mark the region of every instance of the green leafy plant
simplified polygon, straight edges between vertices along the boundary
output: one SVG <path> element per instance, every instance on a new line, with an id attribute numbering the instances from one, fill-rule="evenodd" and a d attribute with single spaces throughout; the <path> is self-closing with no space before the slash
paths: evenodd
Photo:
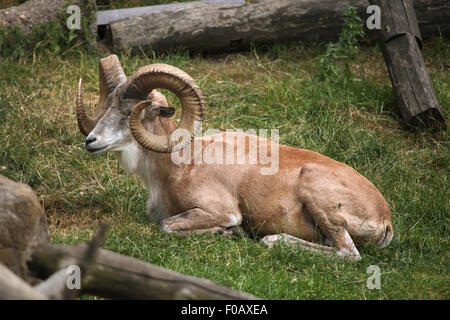
<path id="1" fill-rule="evenodd" d="M 351 62 L 357 59 L 359 51 L 359 47 L 358 43 L 364 36 L 363 24 L 354 7 L 350 6 L 347 10 L 342 13 L 343 23 L 343 27 L 337 43 L 330 43 L 327 45 L 326 52 L 318 57 L 316 65 L 319 79 L 329 78 L 333 80 L 351 79 L 353 76 L 350 66 Z"/>
<path id="2" fill-rule="evenodd" d="M 10 57 L 17 58 L 23 55 L 26 49 L 30 46 L 31 38 L 22 34 L 19 29 L 20 28 L 14 27 L 9 26 L 4 28 L 0 28 L 0 55 L 3 57 L 12 56 Z"/>
<path id="3" fill-rule="evenodd" d="M 54 54 L 60 54 L 63 50 L 71 47 L 77 39 L 73 32 L 63 27 L 61 23 L 57 22 L 52 22 L 38 25 L 33 27 L 30 34 L 24 34 L 16 27 L 12 27 L 0 28 L 0 55 L 3 57 L 10 57 L 14 58 L 30 56 L 34 53 L 38 52 L 42 52 Z"/>

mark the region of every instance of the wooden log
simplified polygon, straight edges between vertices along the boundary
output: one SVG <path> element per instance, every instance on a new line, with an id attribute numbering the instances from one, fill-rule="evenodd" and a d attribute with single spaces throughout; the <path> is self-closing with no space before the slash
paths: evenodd
<path id="1" fill-rule="evenodd" d="M 341 13 L 351 5 L 357 8 L 358 13 L 365 22 L 368 17 L 366 10 L 369 5 L 368 0 L 356 0 L 352 1 L 342 0 L 262 0 L 247 2 L 221 0 L 216 2 L 208 2 L 198 1 L 172 5 L 159 6 L 157 10 L 142 9 L 141 15 L 133 16 L 139 12 L 136 7 L 133 13 L 124 11 L 123 16 L 118 9 L 111 13 L 110 18 L 108 12 L 101 13 L 103 23 L 109 22 L 110 34 L 104 38 L 110 38 L 115 51 L 141 48 L 162 51 L 181 46 L 191 50 L 218 51 L 248 48 L 251 42 L 268 43 L 289 40 L 309 40 L 332 41 L 337 39 L 341 26 Z M 419 22 L 427 23 L 424 36 L 437 33 L 450 34 L 450 2 L 446 0 L 415 0 L 414 3 L 419 14 Z"/>
<path id="2" fill-rule="evenodd" d="M 446 128 L 445 118 L 440 107 L 424 62 L 420 47 L 422 40 L 416 19 L 414 9 L 410 0 L 371 0 L 372 4 L 380 6 L 381 12 L 381 28 L 379 35 L 382 50 L 396 96 L 398 108 L 402 118 L 408 128 Z"/>
<path id="3" fill-rule="evenodd" d="M 81 290 L 82 294 L 89 294 L 107 298 L 118 299 L 204 299 L 210 300 L 219 299 L 237 299 L 241 300 L 256 299 L 256 297 L 218 285 L 209 280 L 184 275 L 128 257 L 120 255 L 100 248 L 97 255 L 90 264 L 89 274 L 83 282 Z M 35 251 L 29 264 L 30 269 L 35 272 L 42 278 L 46 278 L 61 269 L 79 261 L 86 249 L 86 245 L 78 245 L 73 247 L 50 245 L 39 248 Z"/>
<path id="4" fill-rule="evenodd" d="M 336 0 L 287 0 L 274 1 L 270 0 L 261 0 L 256 2 L 246 3 L 236 3 L 218 2 L 207 3 L 200 1 L 186 3 L 183 7 L 167 8 L 140 16 L 127 18 L 110 24 L 112 41 L 114 49 L 121 50 L 131 48 L 141 48 L 159 51 L 169 50 L 181 46 L 194 50 L 208 51 L 239 50 L 248 48 L 251 42 L 268 42 L 304 39 L 330 39 L 337 38 L 336 23 L 339 19 L 341 10 L 349 6 L 350 1 Z M 357 0 L 353 2 L 361 5 L 363 1 Z"/>

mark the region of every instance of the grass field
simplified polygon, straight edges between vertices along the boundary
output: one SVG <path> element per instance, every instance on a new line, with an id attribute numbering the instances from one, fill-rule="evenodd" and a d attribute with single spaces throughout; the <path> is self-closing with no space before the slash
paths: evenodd
<path id="1" fill-rule="evenodd" d="M 350 65 L 355 77 L 339 76 L 333 80 L 319 78 L 316 61 L 325 50 L 324 44 L 288 44 L 253 48 L 250 52 L 208 56 L 189 54 L 182 50 L 169 54 L 119 54 L 125 73 L 130 76 L 140 66 L 157 62 L 172 64 L 186 71 L 196 80 L 205 96 L 206 110 L 204 129 L 280 129 L 280 143 L 317 151 L 354 167 L 377 186 L 391 206 L 395 236 L 389 247 L 380 250 L 370 246 L 359 248 L 363 259 L 358 262 L 349 262 L 311 254 L 283 246 L 268 249 L 250 237 L 227 238 L 209 235 L 181 238 L 163 233 L 156 225 L 147 221 L 145 213 L 146 192 L 136 177 L 126 176 L 113 155 L 89 156 L 84 149 L 84 137 L 79 133 L 74 115 L 77 80 L 83 76 L 85 98 L 93 114 L 98 98 L 98 57 L 79 48 L 57 55 L 42 51 L 16 58 L 0 56 L 0 174 L 31 185 L 38 195 L 48 220 L 53 243 L 72 244 L 86 241 L 94 234 L 100 222 L 108 218 L 111 225 L 104 247 L 178 272 L 210 279 L 218 283 L 268 299 L 450 299 L 449 258 L 449 186 L 448 179 L 450 158 L 448 132 L 408 132 L 402 128 L 396 109 L 396 102 L 380 50 L 371 46 L 363 47 L 357 57 Z M 450 39 L 439 37 L 425 42 L 423 52 L 436 93 L 448 120 L 450 103 Z M 381 270 L 381 290 L 368 290 L 366 267 L 377 264 Z M 173 106 L 178 102 L 169 94 L 170 102 Z"/>

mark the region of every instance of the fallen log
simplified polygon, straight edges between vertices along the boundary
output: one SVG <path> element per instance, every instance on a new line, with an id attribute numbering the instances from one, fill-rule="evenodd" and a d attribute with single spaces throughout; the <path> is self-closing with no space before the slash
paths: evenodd
<path id="1" fill-rule="evenodd" d="M 365 0 L 348 1 L 344 0 L 262 0 L 249 2 L 242 0 L 221 0 L 217 1 L 198 1 L 179 4 L 171 4 L 151 9 L 142 8 L 140 16 L 136 7 L 133 12 L 116 10 L 112 12 L 99 12 L 97 23 L 109 23 L 105 38 L 109 38 L 115 50 L 141 49 L 151 49 L 157 51 L 163 51 L 182 46 L 191 50 L 210 51 L 220 51 L 234 49 L 247 49 L 251 42 L 260 43 L 267 43 L 291 40 L 311 40 L 332 41 L 337 39 L 341 26 L 341 13 L 351 5 L 357 8 L 358 13 L 365 22 L 368 16 L 365 12 L 370 3 Z M 414 3 L 418 16 L 419 25 L 423 30 L 424 37 L 439 33 L 450 34 L 450 3 L 445 0 L 415 0 Z"/>
<path id="2" fill-rule="evenodd" d="M 169 300 L 174 299 L 181 300 L 185 299 L 204 300 L 226 299 L 231 300 L 236 299 L 241 300 L 258 299 L 254 296 L 218 285 L 209 280 L 188 276 L 128 257 L 120 255 L 100 248 L 97 255 L 92 261 L 89 268 L 89 275 L 83 283 L 80 293 L 115 299 L 162 299 Z M 42 278 L 46 278 L 63 268 L 73 264 L 81 258 L 86 249 L 86 244 L 71 247 L 52 245 L 40 247 L 35 251 L 29 264 L 30 269 Z"/>

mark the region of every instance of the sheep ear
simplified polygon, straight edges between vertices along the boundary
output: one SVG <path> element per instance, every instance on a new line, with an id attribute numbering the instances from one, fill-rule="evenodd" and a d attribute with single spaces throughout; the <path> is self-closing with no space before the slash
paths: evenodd
<path id="1" fill-rule="evenodd" d="M 175 108 L 171 107 L 163 107 L 161 108 L 160 109 L 160 116 L 165 118 L 169 118 L 173 116 L 175 112 Z"/>
<path id="2" fill-rule="evenodd" d="M 158 105 L 152 105 L 151 110 L 151 112 L 157 115 L 165 118 L 169 118 L 173 116 L 175 112 L 175 108 Z"/>

